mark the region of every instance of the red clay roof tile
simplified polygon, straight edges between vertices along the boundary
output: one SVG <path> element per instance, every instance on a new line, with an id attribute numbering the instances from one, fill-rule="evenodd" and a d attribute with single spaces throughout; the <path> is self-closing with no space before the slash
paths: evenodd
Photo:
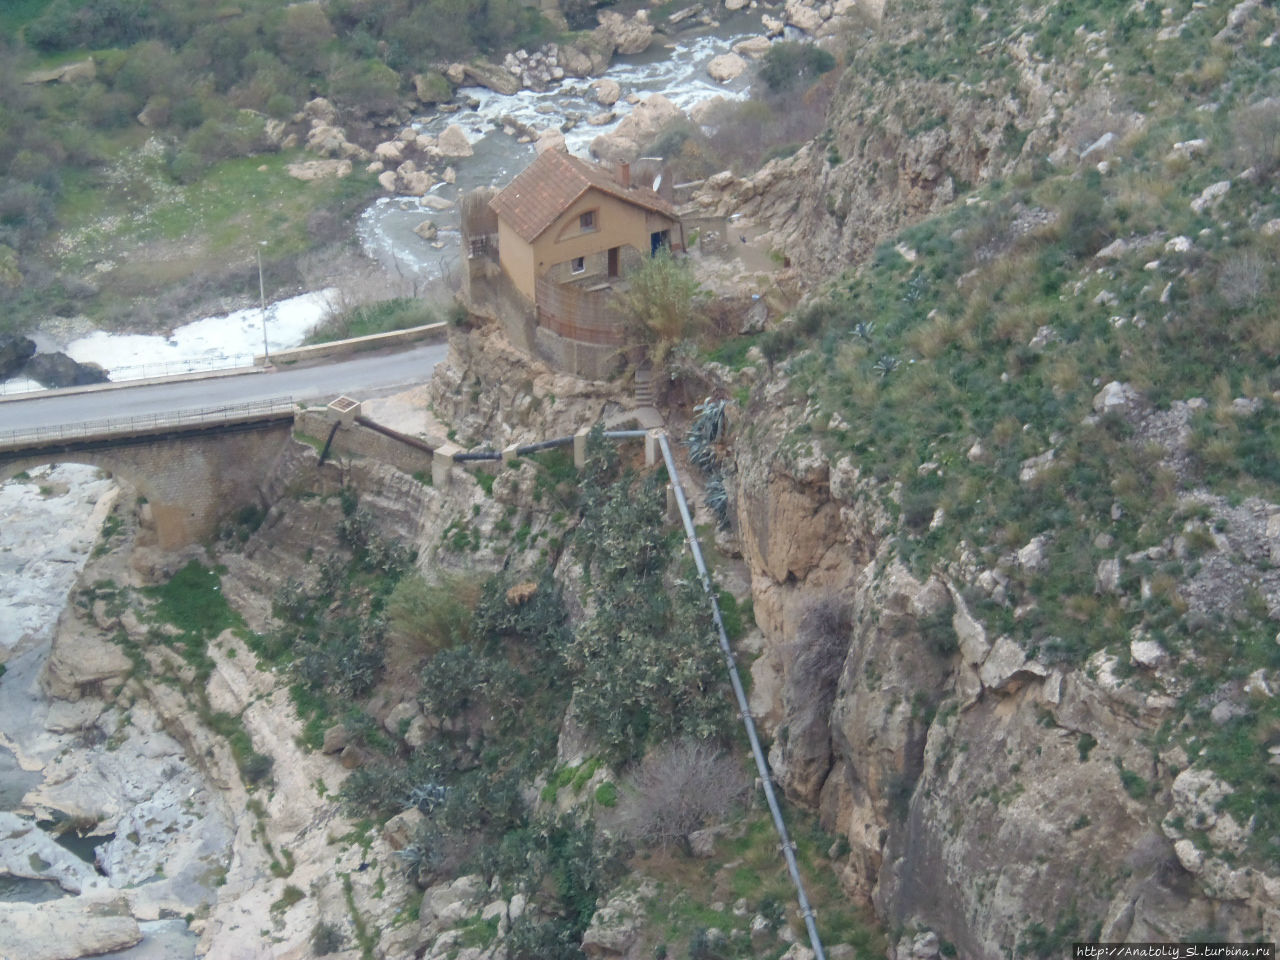
<path id="1" fill-rule="evenodd" d="M 569 155 L 559 150 L 547 150 L 541 154 L 490 201 L 490 206 L 500 218 L 508 223 L 525 242 L 531 243 L 549 227 L 561 213 L 592 187 L 621 200 L 675 219 L 675 212 L 671 204 L 654 191 L 639 187 L 623 188 L 615 179 L 612 172 L 601 166 Z"/>

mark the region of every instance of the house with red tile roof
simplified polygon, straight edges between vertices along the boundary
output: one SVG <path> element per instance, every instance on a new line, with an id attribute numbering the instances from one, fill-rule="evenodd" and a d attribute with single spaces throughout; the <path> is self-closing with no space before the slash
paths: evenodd
<path id="1" fill-rule="evenodd" d="M 495 256 L 504 278 L 525 303 L 534 323 L 523 337 L 507 323 L 516 344 L 528 346 L 558 366 L 585 375 L 600 375 L 610 362 L 615 363 L 626 336 L 616 309 L 616 295 L 625 285 L 626 275 L 663 246 L 683 248 L 679 219 L 671 202 L 652 188 L 632 181 L 630 165 L 604 166 L 548 149 L 488 201 L 482 237 L 473 228 L 467 237 L 471 255 Z M 596 358 L 585 364 L 577 359 L 584 355 Z M 472 281 L 471 301 L 478 300 Z"/>

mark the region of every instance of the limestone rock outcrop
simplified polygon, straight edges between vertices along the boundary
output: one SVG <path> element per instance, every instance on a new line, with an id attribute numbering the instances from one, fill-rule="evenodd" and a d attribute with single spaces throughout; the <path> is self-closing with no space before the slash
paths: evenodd
<path id="1" fill-rule="evenodd" d="M 0 903 L 0 956 L 20 957 L 24 960 L 67 960 L 127 949 L 139 943 L 143 937 L 137 922 L 130 913 L 128 901 L 121 892 L 108 895 L 68 899 L 36 904 L 18 903 Z"/>

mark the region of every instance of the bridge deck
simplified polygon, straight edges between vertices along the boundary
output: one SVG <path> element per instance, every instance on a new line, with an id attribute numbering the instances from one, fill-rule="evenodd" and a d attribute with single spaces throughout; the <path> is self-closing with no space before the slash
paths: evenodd
<path id="1" fill-rule="evenodd" d="M 260 401 L 175 411 L 159 414 L 121 418 L 112 418 L 24 430 L 0 431 L 0 456 L 10 457 L 17 454 L 86 443 L 103 444 L 188 430 L 208 429 L 284 419 L 293 416 L 294 404 L 292 397 L 278 397 Z"/>

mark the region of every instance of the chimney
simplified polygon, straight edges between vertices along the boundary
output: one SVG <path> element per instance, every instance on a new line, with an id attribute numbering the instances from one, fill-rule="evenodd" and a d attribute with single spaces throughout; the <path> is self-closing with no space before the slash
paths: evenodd
<path id="1" fill-rule="evenodd" d="M 616 169 L 616 177 L 621 187 L 626 188 L 631 188 L 631 174 L 630 163 L 627 161 L 618 161 Z"/>

